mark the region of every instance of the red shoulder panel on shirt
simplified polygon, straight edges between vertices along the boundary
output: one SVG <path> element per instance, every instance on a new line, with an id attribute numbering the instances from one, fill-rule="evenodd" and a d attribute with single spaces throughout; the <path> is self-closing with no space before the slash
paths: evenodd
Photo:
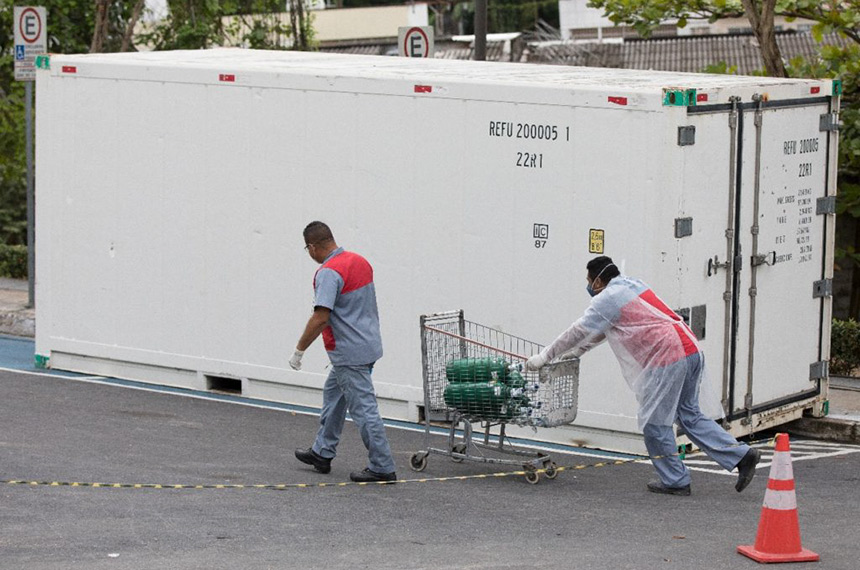
<path id="1" fill-rule="evenodd" d="M 373 282 L 373 271 L 371 266 L 368 261 L 361 256 L 355 253 L 345 251 L 328 260 L 322 267 L 334 270 L 340 275 L 344 282 L 343 288 L 341 292 L 343 294 L 359 289 Z"/>

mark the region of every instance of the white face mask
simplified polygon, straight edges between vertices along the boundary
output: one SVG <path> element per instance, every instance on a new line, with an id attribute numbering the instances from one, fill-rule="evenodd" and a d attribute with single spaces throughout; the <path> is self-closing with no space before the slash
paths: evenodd
<path id="1" fill-rule="evenodd" d="M 611 266 L 615 266 L 612 262 L 604 267 L 592 281 L 592 283 L 587 285 L 586 289 L 590 296 L 593 297 L 599 293 L 594 290 L 592 285 L 603 273 L 607 268 Z"/>

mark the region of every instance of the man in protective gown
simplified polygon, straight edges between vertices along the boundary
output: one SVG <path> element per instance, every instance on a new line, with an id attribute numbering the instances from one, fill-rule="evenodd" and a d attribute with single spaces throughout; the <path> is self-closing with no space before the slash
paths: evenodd
<path id="1" fill-rule="evenodd" d="M 648 482 L 647 488 L 652 492 L 679 495 L 690 495 L 690 473 L 678 456 L 673 424 L 678 422 L 692 442 L 728 471 L 738 468 L 737 492 L 749 486 L 760 458 L 759 451 L 739 442 L 716 422 L 705 415 L 700 408 L 700 390 L 704 376 L 704 357 L 694 334 L 679 316 L 673 311 L 643 282 L 622 275 L 609 257 L 600 256 L 587 263 L 587 290 L 593 299 L 584 314 L 548 346 L 526 361 L 525 370 L 536 371 L 557 357 L 569 352 L 578 357 L 606 340 L 618 359 L 624 377 L 636 396 L 638 404 L 638 424 L 643 433 L 646 446 L 660 480 Z M 704 397 L 703 404 L 712 417 L 721 417 L 722 413 L 717 396 Z"/>

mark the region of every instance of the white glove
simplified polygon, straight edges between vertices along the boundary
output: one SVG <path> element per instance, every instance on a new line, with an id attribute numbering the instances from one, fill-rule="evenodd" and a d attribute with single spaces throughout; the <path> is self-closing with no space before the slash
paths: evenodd
<path id="1" fill-rule="evenodd" d="M 546 364 L 546 360 L 541 354 L 537 354 L 530 357 L 524 364 L 523 369 L 526 372 L 533 371 L 537 371 L 541 368 Z"/>
<path id="2" fill-rule="evenodd" d="M 304 351 L 296 349 L 289 361 L 289 364 L 292 369 L 297 371 L 301 369 L 302 359 Z"/>

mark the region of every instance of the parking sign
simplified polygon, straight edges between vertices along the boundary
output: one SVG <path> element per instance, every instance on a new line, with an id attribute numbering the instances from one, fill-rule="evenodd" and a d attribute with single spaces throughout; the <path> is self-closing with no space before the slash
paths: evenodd
<path id="1" fill-rule="evenodd" d="M 45 7 L 23 6 L 15 6 L 13 16 L 15 54 L 14 69 L 16 81 L 31 81 L 35 79 L 35 60 L 37 55 L 47 53 L 47 28 L 46 11 Z"/>
<path id="2" fill-rule="evenodd" d="M 407 57 L 428 58 L 432 58 L 434 54 L 434 36 L 432 27 L 423 27 L 416 26 L 412 27 L 400 27 L 398 31 L 398 37 L 399 55 Z"/>

